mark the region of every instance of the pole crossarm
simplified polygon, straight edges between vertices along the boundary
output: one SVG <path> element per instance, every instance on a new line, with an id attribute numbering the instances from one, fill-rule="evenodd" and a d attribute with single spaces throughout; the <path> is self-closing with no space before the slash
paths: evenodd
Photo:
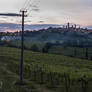
<path id="1" fill-rule="evenodd" d="M 27 15 L 25 15 L 25 13 L 28 11 L 26 10 L 21 10 L 19 11 L 23 13 L 24 11 L 24 18 L 25 17 L 27 17 Z M 22 15 L 21 14 L 21 16 L 22 16 Z"/>

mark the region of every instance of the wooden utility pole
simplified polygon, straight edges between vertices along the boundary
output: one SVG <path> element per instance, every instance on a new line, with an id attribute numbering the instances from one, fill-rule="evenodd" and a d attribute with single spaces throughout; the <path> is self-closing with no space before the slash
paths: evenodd
<path id="1" fill-rule="evenodd" d="M 68 21 L 67 26 L 69 30 L 70 27 L 70 23 Z"/>
<path id="2" fill-rule="evenodd" d="M 19 11 L 22 12 L 22 15 L 21 14 L 13 13 L 0 13 L 0 16 L 13 16 L 11 17 L 20 16 L 18 17 L 22 16 L 22 27 L 21 38 L 21 55 L 20 68 L 20 80 L 22 85 L 23 83 L 23 66 L 24 52 L 24 17 L 28 16 L 24 14 L 28 11 L 23 10 Z"/>
<path id="3" fill-rule="evenodd" d="M 19 11 L 22 12 L 22 25 L 21 38 L 21 55 L 20 68 L 20 80 L 22 84 L 23 82 L 23 75 L 24 63 L 23 65 L 24 57 L 24 21 L 25 13 L 28 11 L 23 10 Z"/>

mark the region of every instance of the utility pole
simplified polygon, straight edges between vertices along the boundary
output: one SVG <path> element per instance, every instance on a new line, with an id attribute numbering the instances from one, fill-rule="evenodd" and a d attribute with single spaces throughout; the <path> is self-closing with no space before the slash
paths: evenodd
<path id="1" fill-rule="evenodd" d="M 70 27 L 70 23 L 68 21 L 67 26 L 69 30 Z"/>
<path id="2" fill-rule="evenodd" d="M 21 55 L 20 68 L 20 80 L 22 84 L 23 82 L 23 75 L 24 65 L 24 61 L 23 63 L 24 59 L 24 21 L 25 13 L 28 11 L 23 10 L 19 11 L 22 12 L 22 25 L 21 38 Z"/>
<path id="3" fill-rule="evenodd" d="M 28 16 L 24 14 L 28 11 L 23 10 L 19 11 L 23 13 L 22 14 L 12 13 L 0 13 L 0 16 L 13 16 L 11 17 L 20 16 L 18 17 L 22 16 L 22 26 L 21 39 L 21 55 L 20 68 L 20 80 L 22 85 L 23 83 L 23 66 L 24 52 L 24 17 Z"/>

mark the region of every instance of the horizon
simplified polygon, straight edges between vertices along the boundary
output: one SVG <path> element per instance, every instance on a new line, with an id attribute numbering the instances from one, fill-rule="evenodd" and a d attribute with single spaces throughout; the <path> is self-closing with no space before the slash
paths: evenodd
<path id="1" fill-rule="evenodd" d="M 31 31 L 43 29 L 47 29 L 51 27 L 54 28 L 64 28 L 62 27 L 67 25 L 67 23 L 63 25 L 55 24 L 30 24 L 32 25 L 28 24 L 25 24 L 25 32 L 27 30 Z M 0 23 L 0 32 L 17 32 L 18 30 L 18 33 L 21 29 L 22 24 L 21 26 L 21 24 L 11 23 Z M 76 28 L 80 28 L 78 27 L 85 29 L 87 28 L 89 31 L 92 30 L 92 26 L 89 26 L 85 27 L 87 26 L 81 27 L 79 26 L 81 25 L 76 25 Z M 70 27 L 72 27 L 72 24 L 74 27 L 75 24 L 70 23 Z"/>

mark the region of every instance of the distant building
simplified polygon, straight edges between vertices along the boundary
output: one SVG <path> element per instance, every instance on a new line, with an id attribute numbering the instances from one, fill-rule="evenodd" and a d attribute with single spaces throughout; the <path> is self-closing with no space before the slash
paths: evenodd
<path id="1" fill-rule="evenodd" d="M 21 40 L 21 37 L 19 36 L 2 36 L 1 39 L 3 41 L 8 41 L 6 42 L 17 40 Z"/>

